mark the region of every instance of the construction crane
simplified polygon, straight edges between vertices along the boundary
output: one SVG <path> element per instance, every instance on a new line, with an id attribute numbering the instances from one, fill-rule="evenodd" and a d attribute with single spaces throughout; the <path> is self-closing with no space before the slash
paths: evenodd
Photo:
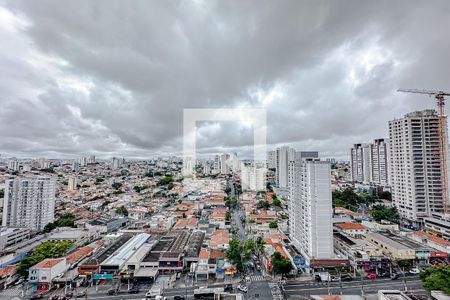
<path id="1" fill-rule="evenodd" d="M 449 215 L 450 213 L 449 209 L 450 207 L 448 191 L 448 185 L 447 152 L 447 138 L 445 108 L 445 97 L 450 95 L 450 93 L 442 91 L 425 90 L 413 89 L 399 89 L 398 92 L 412 93 L 425 94 L 431 97 L 434 96 L 438 107 L 439 119 L 439 148 L 441 160 L 442 184 L 442 190 L 444 213 L 445 215 Z"/>

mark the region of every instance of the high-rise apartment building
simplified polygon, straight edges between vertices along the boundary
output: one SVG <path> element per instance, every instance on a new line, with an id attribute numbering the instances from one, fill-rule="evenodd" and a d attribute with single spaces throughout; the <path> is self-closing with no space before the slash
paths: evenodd
<path id="1" fill-rule="evenodd" d="M 277 161 L 277 154 L 276 150 L 272 151 L 268 151 L 267 156 L 267 168 L 272 169 L 276 169 Z"/>
<path id="2" fill-rule="evenodd" d="M 264 164 L 260 163 L 256 163 L 247 166 L 243 163 L 241 163 L 241 182 L 243 191 L 264 191 L 266 188 L 266 168 Z"/>
<path id="3" fill-rule="evenodd" d="M 70 176 L 68 179 L 68 189 L 69 191 L 73 191 L 77 189 L 77 178 L 74 176 Z"/>
<path id="4" fill-rule="evenodd" d="M 20 227 L 27 228 L 38 231 L 43 229 L 47 224 L 54 221 L 55 197 L 55 192 L 56 180 L 52 177 L 17 177 L 13 179 L 6 180 L 5 185 L 5 193 L 3 207 L 3 214 L 2 225 L 8 227 Z"/>
<path id="5" fill-rule="evenodd" d="M 293 192 L 290 198 L 289 205 L 289 228 L 290 236 L 295 246 L 304 256 L 308 262 L 312 259 L 328 259 L 334 257 L 333 242 L 332 215 L 331 180 L 331 170 L 330 163 L 326 161 L 321 161 L 316 158 L 297 158 L 294 165 L 295 175 Z"/>
<path id="6" fill-rule="evenodd" d="M 288 188 L 289 177 L 289 162 L 294 161 L 295 159 L 295 150 L 287 146 L 282 146 L 276 150 L 276 186 L 279 188 Z"/>
<path id="7" fill-rule="evenodd" d="M 442 172 L 439 133 L 439 118 L 437 114 L 434 110 L 425 110 L 410 113 L 399 119 L 395 119 L 389 122 L 390 148 L 390 167 L 392 191 L 392 199 L 400 214 L 403 222 L 407 221 L 412 224 L 418 226 L 422 224 L 423 218 L 431 216 L 440 215 L 443 213 L 443 183 L 448 186 L 448 182 L 442 182 Z"/>
<path id="8" fill-rule="evenodd" d="M 118 157 L 113 157 L 111 161 L 111 168 L 114 170 L 119 169 L 121 167 L 122 163 L 121 159 L 117 158 Z"/>
<path id="9" fill-rule="evenodd" d="M 220 173 L 223 174 L 229 174 L 230 172 L 230 161 L 229 163 L 230 155 L 228 154 L 222 154 L 220 157 Z"/>
<path id="10" fill-rule="evenodd" d="M 12 171 L 18 171 L 19 169 L 19 162 L 16 160 L 10 160 L 8 163 L 8 169 Z"/>
<path id="11" fill-rule="evenodd" d="M 389 148 L 387 140 L 383 139 L 376 139 L 374 143 L 366 144 L 354 144 L 351 150 L 351 178 L 353 181 L 365 183 L 374 183 L 380 185 L 389 185 L 388 158 L 389 160 L 388 151 Z"/>

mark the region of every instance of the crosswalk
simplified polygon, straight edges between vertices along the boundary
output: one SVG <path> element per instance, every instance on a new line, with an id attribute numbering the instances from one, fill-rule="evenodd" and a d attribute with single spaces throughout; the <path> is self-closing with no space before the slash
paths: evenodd
<path id="1" fill-rule="evenodd" d="M 271 290 L 273 300 L 284 300 L 285 298 L 277 283 L 273 282 L 269 282 L 269 286 Z"/>
<path id="2" fill-rule="evenodd" d="M 262 275 L 250 275 L 246 277 L 246 281 L 249 282 L 261 281 L 265 281 L 265 277 Z"/>
<path id="3" fill-rule="evenodd" d="M 15 299 L 21 299 L 19 298 L 22 294 L 22 289 L 13 287 L 8 289 L 0 291 L 0 299 L 10 299 L 8 300 Z"/>

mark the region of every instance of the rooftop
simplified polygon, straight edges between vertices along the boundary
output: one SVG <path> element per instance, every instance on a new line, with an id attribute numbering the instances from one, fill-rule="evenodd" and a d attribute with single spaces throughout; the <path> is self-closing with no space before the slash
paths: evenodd
<path id="1" fill-rule="evenodd" d="M 54 259 L 50 258 L 49 259 L 45 259 L 42 261 L 31 267 L 30 269 L 47 269 L 51 268 L 60 263 L 63 261 L 66 261 L 66 258 L 58 258 Z"/>
<path id="2" fill-rule="evenodd" d="M 359 223 L 348 222 L 344 222 L 342 223 L 336 223 L 335 226 L 343 230 L 366 230 L 369 229 L 365 226 Z"/>
<path id="3" fill-rule="evenodd" d="M 117 250 L 107 259 L 101 265 L 118 265 L 120 266 L 124 264 L 136 251 L 138 249 L 150 238 L 150 234 L 142 233 L 135 236 L 128 241 L 121 247 Z"/>

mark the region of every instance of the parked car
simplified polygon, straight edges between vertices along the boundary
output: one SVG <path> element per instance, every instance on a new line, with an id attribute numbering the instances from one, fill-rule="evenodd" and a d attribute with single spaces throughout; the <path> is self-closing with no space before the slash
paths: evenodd
<path id="1" fill-rule="evenodd" d="M 409 273 L 412 274 L 419 274 L 420 272 L 421 271 L 417 268 L 413 268 L 409 270 Z"/>
<path id="2" fill-rule="evenodd" d="M 234 289 L 233 288 L 232 284 L 226 284 L 224 287 L 224 291 L 226 292 L 230 292 Z"/>
<path id="3" fill-rule="evenodd" d="M 238 286 L 238 290 L 242 292 L 246 293 L 248 290 L 246 286 L 241 284 L 241 285 Z"/>
<path id="4" fill-rule="evenodd" d="M 375 273 L 369 273 L 367 276 L 368 279 L 376 279 L 377 278 L 377 274 Z"/>
<path id="5" fill-rule="evenodd" d="M 77 298 L 81 298 L 86 296 L 86 290 L 82 290 L 84 291 L 78 291 L 75 296 Z"/>
<path id="6" fill-rule="evenodd" d="M 176 295 L 176 297 L 175 295 L 173 299 L 176 300 L 185 300 L 184 296 L 182 296 Z"/>
<path id="7" fill-rule="evenodd" d="M 128 294 L 137 294 L 141 291 L 140 290 L 138 286 L 136 286 L 132 287 L 129 291 L 128 289 Z"/>
<path id="8" fill-rule="evenodd" d="M 108 290 L 107 293 L 109 295 L 116 295 L 117 293 L 117 289 L 113 288 L 112 288 Z"/>
<path id="9" fill-rule="evenodd" d="M 353 277 L 352 276 L 348 274 L 345 274 L 341 276 L 341 281 L 352 281 L 353 279 Z"/>
<path id="10" fill-rule="evenodd" d="M 388 277 L 390 275 L 389 272 L 380 271 L 378 274 L 378 277 Z"/>
<path id="11" fill-rule="evenodd" d="M 392 273 L 390 276 L 391 279 L 394 280 L 398 279 L 400 277 L 399 274 L 395 273 Z"/>

